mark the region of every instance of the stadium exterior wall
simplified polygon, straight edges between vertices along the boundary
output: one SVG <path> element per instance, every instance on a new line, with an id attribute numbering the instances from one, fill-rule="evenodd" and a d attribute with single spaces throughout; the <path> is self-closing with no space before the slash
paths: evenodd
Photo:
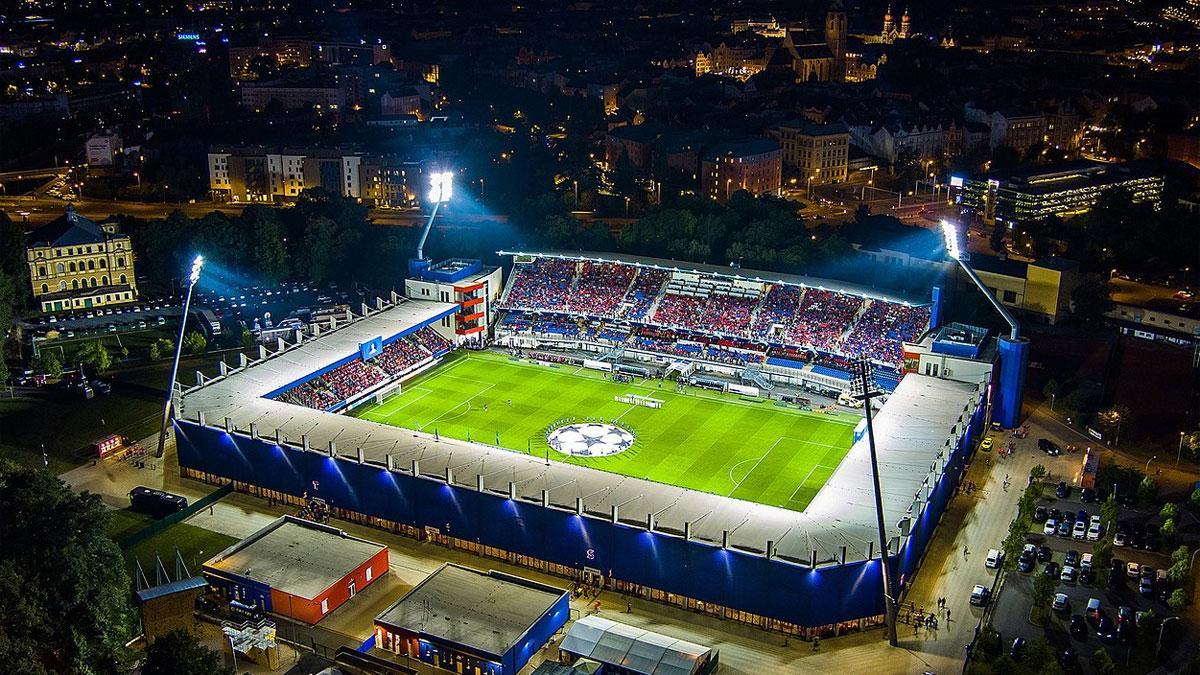
<path id="1" fill-rule="evenodd" d="M 277 491 L 295 498 L 319 485 L 315 495 L 327 501 L 339 516 L 412 534 L 452 538 L 503 551 L 509 563 L 536 566 L 524 556 L 582 572 L 586 567 L 604 574 L 609 587 L 625 588 L 634 583 L 646 594 L 652 589 L 706 603 L 705 611 L 767 628 L 775 628 L 799 634 L 829 634 L 820 629 L 863 618 L 876 625 L 883 613 L 882 581 L 877 560 L 809 566 L 742 552 L 587 515 L 447 484 L 440 480 L 389 470 L 382 466 L 328 455 L 183 420 L 175 420 L 179 462 L 184 475 L 212 482 L 235 481 L 235 488 Z M 942 480 L 932 488 L 897 558 L 897 573 L 907 582 L 915 571 L 946 505 L 957 489 L 969 451 L 982 423 L 984 406 L 980 405 L 959 445 L 950 453 Z M 769 619 L 792 625 L 775 627 Z"/>

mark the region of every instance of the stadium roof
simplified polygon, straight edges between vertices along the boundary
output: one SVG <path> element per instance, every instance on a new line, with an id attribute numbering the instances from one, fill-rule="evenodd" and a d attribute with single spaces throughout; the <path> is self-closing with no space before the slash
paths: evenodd
<path id="1" fill-rule="evenodd" d="M 725 278 L 805 286 L 891 302 L 919 305 L 931 304 L 930 298 L 913 301 L 894 294 L 885 293 L 864 285 L 832 279 L 739 268 L 728 266 L 686 262 L 616 253 L 548 250 L 507 251 L 500 250 L 497 255 L 520 255 L 585 260 L 596 262 L 616 262 L 650 267 L 669 271 L 696 272 Z"/>
<path id="2" fill-rule="evenodd" d="M 204 568 L 264 583 L 271 588 L 302 598 L 313 599 L 332 586 L 384 549 L 384 545 L 351 536 L 335 528 L 287 516 L 283 516 L 257 532 L 226 549 L 204 564 Z"/>
<path id="3" fill-rule="evenodd" d="M 655 514 L 655 530 L 681 535 L 689 522 L 692 537 L 719 546 L 726 531 L 732 548 L 764 554 L 767 540 L 775 542 L 775 555 L 807 565 L 815 553 L 818 564 L 839 560 L 845 547 L 846 562 L 865 559 L 877 536 L 867 441 L 857 442 L 804 512 L 749 502 L 522 454 L 266 399 L 262 395 L 354 353 L 361 342 L 373 335 L 395 333 L 406 321 L 414 325 L 437 315 L 444 304 L 410 301 L 365 318 L 339 330 L 184 392 L 179 413 L 190 421 L 203 412 L 208 423 L 218 425 L 228 416 L 235 431 L 247 434 L 252 422 L 266 438 L 278 431 L 283 442 L 299 446 L 304 435 L 314 451 L 326 452 L 335 439 L 339 454 L 352 458 L 360 447 L 367 461 L 385 464 L 390 455 L 398 473 L 408 473 L 415 458 L 422 477 L 443 482 L 449 467 L 455 487 L 474 490 L 482 473 L 485 491 L 506 496 L 512 480 L 518 499 L 538 505 L 545 489 L 552 507 L 573 510 L 579 497 L 587 514 L 607 519 L 616 504 L 622 522 L 644 528 L 648 514 Z M 980 397 L 980 385 L 912 374 L 905 376 L 875 420 L 886 523 L 893 527 L 909 510 L 938 459 Z"/>
<path id="4" fill-rule="evenodd" d="M 486 573 L 447 562 L 374 619 L 377 624 L 428 636 L 497 656 L 503 656 L 566 594 L 566 590 L 497 572 Z"/>

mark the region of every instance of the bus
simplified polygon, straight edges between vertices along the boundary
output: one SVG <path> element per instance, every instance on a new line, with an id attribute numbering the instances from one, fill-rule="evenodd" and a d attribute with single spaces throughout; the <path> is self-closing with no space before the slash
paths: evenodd
<path id="1" fill-rule="evenodd" d="M 188 503 L 187 499 L 181 496 L 142 486 L 137 486 L 129 492 L 131 507 L 134 511 L 142 512 L 157 518 L 164 517 L 187 508 Z"/>

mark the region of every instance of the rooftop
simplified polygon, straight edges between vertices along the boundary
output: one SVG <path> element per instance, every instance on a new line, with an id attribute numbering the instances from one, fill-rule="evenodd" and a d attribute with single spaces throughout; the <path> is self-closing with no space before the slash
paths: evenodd
<path id="1" fill-rule="evenodd" d="M 32 247 L 49 246 L 68 246 L 104 243 L 109 237 L 96 222 L 77 213 L 72 205 L 68 205 L 64 214 L 53 221 L 35 230 L 31 233 L 28 245 Z"/>
<path id="2" fill-rule="evenodd" d="M 528 630 L 552 609 L 566 594 L 565 590 L 494 571 L 482 572 L 447 562 L 377 617 L 375 622 L 386 627 L 407 631 L 463 646 L 491 655 L 502 656 L 518 643 Z"/>
<path id="3" fill-rule="evenodd" d="M 271 524 L 225 550 L 204 564 L 204 568 L 258 581 L 274 589 L 307 599 L 315 598 L 386 547 L 380 544 L 357 538 L 338 529 L 283 515 Z"/>

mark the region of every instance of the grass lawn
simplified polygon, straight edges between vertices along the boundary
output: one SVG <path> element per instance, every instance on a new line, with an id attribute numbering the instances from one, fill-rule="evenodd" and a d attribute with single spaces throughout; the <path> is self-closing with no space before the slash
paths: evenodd
<path id="1" fill-rule="evenodd" d="M 771 402 L 693 389 L 683 394 L 675 393 L 673 383 L 652 381 L 623 384 L 605 380 L 600 373 L 565 366 L 549 367 L 518 362 L 496 353 L 457 353 L 437 369 L 405 385 L 403 392 L 381 404 L 360 409 L 356 415 L 370 420 L 490 444 L 497 444 L 510 450 L 542 456 L 548 452 L 557 460 L 701 491 L 802 511 L 832 474 L 851 446 L 853 429 L 859 418 L 851 415 L 834 416 L 781 407 Z M 547 427 L 572 416 L 580 423 L 587 418 L 617 419 L 637 436 L 632 449 L 606 457 L 581 457 L 552 451 L 546 441 Z M 614 398 L 626 394 L 648 395 L 665 402 L 659 409 L 618 402 Z"/>
<path id="2" fill-rule="evenodd" d="M 236 538 L 186 523 L 177 523 L 129 548 L 121 548 L 126 560 L 127 569 L 132 579 L 135 567 L 135 560 L 139 560 L 150 582 L 154 583 L 154 560 L 156 554 L 161 558 L 169 574 L 174 578 L 175 570 L 174 566 L 175 550 L 179 550 L 191 574 L 199 574 L 201 563 L 235 542 Z M 108 534 L 119 544 L 130 536 L 155 522 L 153 518 L 126 509 L 113 511 Z"/>

